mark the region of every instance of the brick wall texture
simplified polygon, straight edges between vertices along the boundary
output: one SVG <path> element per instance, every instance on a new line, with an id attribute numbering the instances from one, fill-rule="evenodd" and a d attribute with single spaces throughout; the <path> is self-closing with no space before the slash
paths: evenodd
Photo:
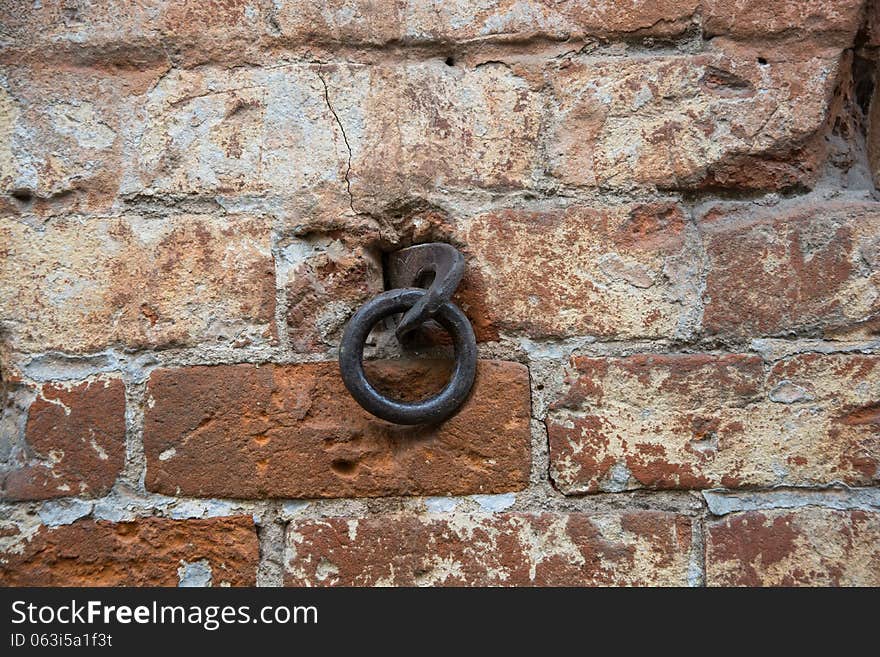
<path id="1" fill-rule="evenodd" d="M 0 0 L 0 585 L 451 585 L 880 586 L 880 0 L 328 0 Z M 475 327 L 480 357 L 473 393 L 457 415 L 439 426 L 398 427 L 367 415 L 345 391 L 336 362 L 342 330 L 356 308 L 385 288 L 384 255 L 430 240 L 452 243 L 465 254 L 468 270 L 455 298 Z M 378 327 L 368 345 L 369 375 L 388 394 L 415 400 L 435 392 L 449 374 L 450 343 L 439 330 L 423 330 L 413 349 L 400 349 L 390 325 Z"/>

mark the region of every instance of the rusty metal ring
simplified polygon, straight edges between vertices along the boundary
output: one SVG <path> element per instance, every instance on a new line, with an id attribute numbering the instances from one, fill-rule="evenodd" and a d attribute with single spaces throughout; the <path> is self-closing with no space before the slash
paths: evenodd
<path id="1" fill-rule="evenodd" d="M 440 306 L 434 319 L 450 333 L 455 348 L 456 364 L 450 380 L 441 392 L 431 398 L 415 403 L 403 402 L 386 397 L 376 390 L 366 377 L 363 366 L 363 353 L 366 339 L 375 324 L 388 316 L 405 312 L 417 303 L 426 293 L 425 289 L 403 288 L 381 293 L 365 304 L 353 315 L 345 331 L 339 351 L 339 361 L 342 377 L 346 387 L 357 402 L 366 410 L 376 416 L 393 423 L 410 425 L 437 423 L 451 416 L 468 397 L 475 378 L 477 355 L 475 336 L 468 319 L 454 303 L 447 302 Z"/>

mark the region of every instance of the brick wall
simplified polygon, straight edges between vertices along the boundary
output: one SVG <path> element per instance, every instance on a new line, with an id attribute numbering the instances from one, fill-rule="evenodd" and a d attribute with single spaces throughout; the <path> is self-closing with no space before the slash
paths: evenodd
<path id="1" fill-rule="evenodd" d="M 875 0 L 522 0 L 454 1 L 156 0 L 0 0 L 0 555 L 0 582 L 8 584 L 99 584 L 880 585 L 880 194 L 880 100 L 874 100 L 880 24 Z M 481 358 L 473 394 L 457 416 L 438 427 L 398 427 L 370 417 L 347 395 L 334 363 L 342 329 L 354 310 L 383 288 L 383 254 L 418 242 L 451 241 L 467 255 L 467 273 L 456 298 L 475 326 Z M 375 337 L 371 377 L 409 399 L 429 393 L 448 374 L 448 346 L 435 334 L 425 335 L 418 355 L 401 354 L 387 330 Z"/>

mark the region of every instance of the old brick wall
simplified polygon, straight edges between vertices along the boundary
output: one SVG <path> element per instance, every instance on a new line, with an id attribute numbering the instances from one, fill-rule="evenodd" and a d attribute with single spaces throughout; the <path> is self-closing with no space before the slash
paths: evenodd
<path id="1" fill-rule="evenodd" d="M 874 99 L 880 30 L 876 0 L 329 0 L 0 0 L 0 584 L 393 584 L 880 585 L 880 194 L 880 100 Z M 433 239 L 454 243 L 467 255 L 467 275 L 456 297 L 477 331 L 481 359 L 473 395 L 458 415 L 440 427 L 397 427 L 370 417 L 344 392 L 335 361 L 341 331 L 354 309 L 383 288 L 383 253 Z M 418 357 L 402 357 L 387 331 L 376 338 L 372 376 L 413 399 L 447 374 L 443 340 L 427 335 Z"/>

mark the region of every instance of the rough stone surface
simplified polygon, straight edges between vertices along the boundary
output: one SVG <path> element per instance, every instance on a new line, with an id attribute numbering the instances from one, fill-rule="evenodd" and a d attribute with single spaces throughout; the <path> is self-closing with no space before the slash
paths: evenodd
<path id="1" fill-rule="evenodd" d="M 630 585 L 685 586 L 692 540 L 692 520 L 685 516 L 661 512 L 632 510 L 608 515 L 576 513 L 550 514 L 501 513 L 488 515 L 464 514 L 354 518 L 337 517 L 292 522 L 288 529 L 285 584 L 301 586 L 588 586 Z"/>
<path id="2" fill-rule="evenodd" d="M 514 210 L 484 214 L 473 218 L 463 239 L 471 256 L 464 292 L 471 312 L 497 332 L 519 332 L 534 337 L 562 337 L 587 334 L 610 338 L 630 338 L 674 335 L 685 328 L 685 311 L 696 303 L 697 292 L 687 280 L 686 218 L 681 208 L 673 204 L 658 203 L 605 209 L 576 206 L 563 210 L 528 213 Z M 466 291 L 471 280 L 479 283 L 475 294 Z"/>
<path id="3" fill-rule="evenodd" d="M 174 214 L 162 218 L 136 216 L 58 218 L 38 229 L 13 220 L 0 218 L 0 296 L 3 300 L 0 323 L 18 350 L 34 351 L 90 352 L 115 345 L 133 348 L 163 347 L 199 343 L 270 341 L 274 332 L 275 282 L 268 221 L 260 218 Z"/>
<path id="4" fill-rule="evenodd" d="M 711 586 L 880 586 L 880 513 L 857 510 L 848 511 L 817 508 L 806 508 L 795 511 L 779 510 L 757 511 L 734 514 L 708 524 L 706 542 L 706 583 Z"/>
<path id="5" fill-rule="evenodd" d="M 0 553 L 0 582 L 5 586 L 177 586 L 183 577 L 182 564 L 204 561 L 210 569 L 210 579 L 202 578 L 202 583 L 217 586 L 251 586 L 255 585 L 259 551 L 256 531 L 251 517 L 235 516 L 207 519 L 175 520 L 152 518 L 116 523 L 82 519 L 72 524 L 53 528 L 41 527 L 32 533 L 20 534 L 13 528 L 3 532 Z"/>
<path id="6" fill-rule="evenodd" d="M 810 331 L 817 333 L 847 327 L 876 318 L 880 309 L 880 212 L 874 204 L 831 203 L 827 204 L 800 204 L 792 208 L 764 210 L 715 208 L 707 212 L 700 221 L 708 259 L 708 269 L 704 297 L 703 331 L 709 335 L 760 336 Z"/>
<path id="7" fill-rule="evenodd" d="M 760 358 L 749 355 L 682 354 L 678 355 L 641 355 L 624 358 L 576 358 L 571 383 L 547 421 L 550 442 L 551 476 L 557 487 L 567 494 L 649 488 L 658 489 L 769 486 L 784 484 L 803 486 L 825 485 L 837 480 L 852 485 L 872 485 L 880 481 L 880 434 L 877 429 L 880 392 L 880 360 L 875 356 L 849 355 L 801 355 L 778 362 L 766 376 Z"/>
<path id="8" fill-rule="evenodd" d="M 122 468 L 125 456 L 125 396 L 123 382 L 118 379 L 99 380 L 78 384 L 44 384 L 36 400 L 29 407 L 25 429 L 23 449 L 11 454 L 8 463 L 0 467 L 0 498 L 10 500 L 26 500 L 73 496 L 98 497 L 108 493 Z M 2 425 L 5 430 L 13 430 L 9 425 Z"/>
<path id="9" fill-rule="evenodd" d="M 242 365 L 159 370 L 150 375 L 144 433 L 147 466 L 146 485 L 149 490 L 174 495 L 244 498 L 311 498 L 425 494 L 440 495 L 504 492 L 523 488 L 528 481 L 530 451 L 528 374 L 521 364 L 481 360 L 472 396 L 455 416 L 439 426 L 406 427 L 389 424 L 366 413 L 343 387 L 337 363 L 256 366 Z M 407 391 L 410 401 L 436 392 L 429 387 L 449 376 L 439 364 L 388 362 L 376 364 L 370 375 L 393 391 Z"/>

